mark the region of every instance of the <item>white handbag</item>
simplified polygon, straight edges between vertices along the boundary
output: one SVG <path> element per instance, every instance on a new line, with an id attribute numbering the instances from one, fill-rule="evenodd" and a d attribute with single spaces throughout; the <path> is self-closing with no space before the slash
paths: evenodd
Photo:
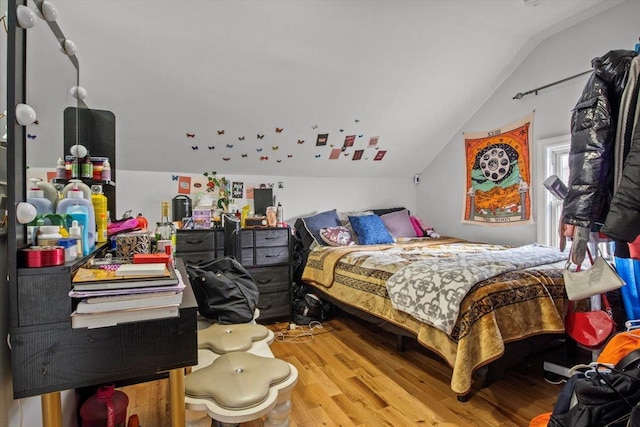
<path id="1" fill-rule="evenodd" d="M 613 267 L 599 254 L 594 261 L 591 257 L 591 253 L 587 253 L 592 262 L 591 267 L 585 270 L 575 271 L 570 271 L 571 259 L 571 253 L 569 256 L 563 274 L 566 292 L 569 300 L 573 301 L 588 298 L 592 296 L 601 294 L 622 287 L 625 283 L 615 271 Z"/>

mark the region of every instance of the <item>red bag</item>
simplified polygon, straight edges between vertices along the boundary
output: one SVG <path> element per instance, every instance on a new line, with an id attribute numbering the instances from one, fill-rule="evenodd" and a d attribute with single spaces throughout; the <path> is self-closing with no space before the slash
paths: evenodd
<path id="1" fill-rule="evenodd" d="M 568 335 L 578 343 L 589 348 L 600 348 L 615 330 L 615 323 L 612 317 L 612 312 L 607 298 L 605 294 L 600 294 L 604 305 L 604 310 L 580 311 L 574 311 L 572 301 L 569 301 L 568 310 L 565 320 L 565 329 Z"/>

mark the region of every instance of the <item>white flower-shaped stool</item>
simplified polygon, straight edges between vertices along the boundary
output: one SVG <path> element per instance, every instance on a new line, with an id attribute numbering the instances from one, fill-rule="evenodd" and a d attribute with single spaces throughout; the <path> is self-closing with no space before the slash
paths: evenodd
<path id="1" fill-rule="evenodd" d="M 249 324 L 237 325 L 214 325 L 198 332 L 198 363 L 185 378 L 185 400 L 187 407 L 187 425 L 191 427 L 209 426 L 212 418 L 223 426 L 237 425 L 242 422 L 251 421 L 266 415 L 265 427 L 288 427 L 291 410 L 290 394 L 297 382 L 298 374 L 296 367 L 280 359 L 275 359 L 269 347 L 273 339 L 273 332 L 261 325 Z"/>

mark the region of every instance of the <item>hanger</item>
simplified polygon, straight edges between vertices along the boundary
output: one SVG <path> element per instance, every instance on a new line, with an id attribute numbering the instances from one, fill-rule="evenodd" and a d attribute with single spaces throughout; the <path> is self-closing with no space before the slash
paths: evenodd
<path id="1" fill-rule="evenodd" d="M 625 324 L 626 332 L 630 335 L 637 338 L 640 338 L 640 319 L 635 319 L 633 320 L 629 320 L 625 322 Z"/>

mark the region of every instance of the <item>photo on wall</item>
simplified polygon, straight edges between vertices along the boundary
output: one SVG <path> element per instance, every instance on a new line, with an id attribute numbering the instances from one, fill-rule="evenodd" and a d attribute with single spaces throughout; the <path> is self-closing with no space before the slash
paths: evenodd
<path id="1" fill-rule="evenodd" d="M 529 145 L 531 140 L 532 127 L 534 112 L 525 117 L 501 128 L 482 132 L 464 133 L 466 164 L 466 187 L 464 209 L 462 222 L 467 223 L 487 225 L 500 225 L 532 223 L 531 210 L 531 179 Z"/>

